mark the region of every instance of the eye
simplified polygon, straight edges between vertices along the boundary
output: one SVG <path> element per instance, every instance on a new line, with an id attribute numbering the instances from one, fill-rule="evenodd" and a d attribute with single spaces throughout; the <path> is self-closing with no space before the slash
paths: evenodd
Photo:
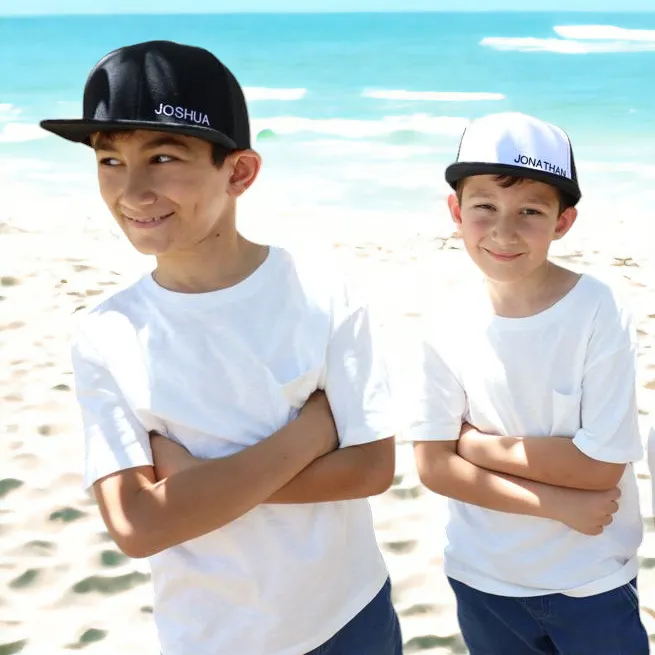
<path id="1" fill-rule="evenodd" d="M 113 167 L 120 165 L 120 161 L 117 159 L 113 157 L 106 157 L 98 160 L 98 164 L 102 166 Z"/>
<path id="2" fill-rule="evenodd" d="M 492 205 L 487 203 L 479 203 L 474 206 L 475 209 L 479 209 L 487 211 L 494 211 L 495 209 L 496 208 Z"/>
<path id="3" fill-rule="evenodd" d="M 534 208 L 525 208 L 521 210 L 522 213 L 529 216 L 542 216 L 545 214 L 542 211 Z"/>
<path id="4" fill-rule="evenodd" d="M 154 155 L 151 160 L 152 163 L 159 164 L 167 163 L 176 160 L 176 158 L 172 156 L 164 154 L 157 154 L 159 155 Z"/>

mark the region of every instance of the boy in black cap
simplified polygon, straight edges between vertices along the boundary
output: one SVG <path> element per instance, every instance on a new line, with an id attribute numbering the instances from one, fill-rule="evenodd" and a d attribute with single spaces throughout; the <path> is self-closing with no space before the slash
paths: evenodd
<path id="1" fill-rule="evenodd" d="M 429 329 L 416 377 L 421 383 L 413 390 L 410 432 L 422 481 L 431 490 L 450 498 L 445 569 L 457 599 L 459 624 L 471 655 L 611 655 L 648 653 L 648 638 L 640 621 L 636 583 L 642 527 L 633 462 L 642 456 L 636 401 L 636 334 L 630 315 L 606 285 L 588 275 L 579 275 L 548 260 L 550 243 L 563 237 L 573 225 L 580 196 L 570 141 L 561 129 L 529 116 L 507 112 L 474 120 L 462 137 L 457 162 L 447 168 L 446 178 L 455 191 L 448 203 L 468 254 L 484 275 L 485 285 L 438 307 L 441 320 Z"/>
<path id="2" fill-rule="evenodd" d="M 114 217 L 138 252 L 156 256 L 156 271 L 108 299 L 82 319 L 73 349 L 76 388 L 85 426 L 86 487 L 92 487 L 110 535 L 129 556 L 150 558 L 155 594 L 155 615 L 163 655 L 300 655 L 311 652 L 339 655 L 399 655 L 401 648 L 398 620 L 391 605 L 388 575 L 376 542 L 367 497 L 390 487 L 394 469 L 394 428 L 387 381 L 367 306 L 316 261 L 299 261 L 286 251 L 249 242 L 235 228 L 236 199 L 255 181 L 261 160 L 251 148 L 247 110 L 241 89 L 232 75 L 209 51 L 168 42 L 149 42 L 115 50 L 98 63 L 85 84 L 83 119 L 43 121 L 42 127 L 65 138 L 92 146 L 97 155 L 100 192 Z"/>

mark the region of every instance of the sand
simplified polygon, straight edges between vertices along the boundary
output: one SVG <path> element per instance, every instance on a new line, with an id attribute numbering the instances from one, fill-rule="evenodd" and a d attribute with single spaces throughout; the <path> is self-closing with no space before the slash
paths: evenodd
<path id="1" fill-rule="evenodd" d="M 81 490 L 82 434 L 73 392 L 68 343 L 76 312 L 95 303 L 151 266 L 153 262 L 135 255 L 115 233 L 103 207 L 93 195 L 34 197 L 29 190 L 15 190 L 0 210 L 0 368 L 2 432 L 0 448 L 0 655 L 13 653 L 55 655 L 80 649 L 89 654 L 145 655 L 156 651 L 147 563 L 126 559 L 111 542 L 92 500 Z M 305 211 L 277 208 L 262 219 L 261 195 L 243 202 L 242 227 L 251 236 L 293 246 L 328 248 L 356 276 L 381 312 L 393 367 L 402 367 L 403 345 L 415 332 L 427 303 L 437 303 L 441 292 L 457 290 L 475 275 L 441 206 L 436 216 L 409 216 L 390 224 L 387 217 L 362 213 L 355 217 L 316 209 L 308 222 Z M 419 486 L 410 445 L 399 435 L 397 473 L 392 489 L 372 501 L 377 533 L 394 582 L 394 599 L 402 621 L 406 652 L 435 655 L 467 652 L 458 634 L 453 597 L 442 573 L 444 501 Z M 555 249 L 556 261 L 606 278 L 624 291 L 639 320 L 640 338 L 639 401 L 644 436 L 655 404 L 655 272 L 638 218 L 626 218 L 600 231 L 592 219 L 580 220 L 572 234 Z M 640 586 L 644 621 L 650 635 L 655 635 L 655 538 L 652 528 L 650 477 L 643 461 L 636 466 L 647 529 L 641 552 Z"/>

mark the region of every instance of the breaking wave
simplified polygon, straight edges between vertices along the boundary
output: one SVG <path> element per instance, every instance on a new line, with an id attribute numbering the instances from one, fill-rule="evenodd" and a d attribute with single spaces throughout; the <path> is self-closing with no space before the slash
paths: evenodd
<path id="1" fill-rule="evenodd" d="M 642 30 L 630 29 L 609 25 L 574 25 L 570 26 L 556 26 L 552 29 L 558 37 L 549 38 L 527 37 L 486 37 L 481 40 L 480 45 L 501 51 L 536 52 L 551 52 L 563 54 L 578 54 L 636 52 L 655 51 L 655 30 Z"/>
<path id="2" fill-rule="evenodd" d="M 380 90 L 368 89 L 363 91 L 362 96 L 367 98 L 396 100 L 419 101 L 457 102 L 470 101 L 494 101 L 506 99 L 504 95 L 500 93 L 478 92 L 440 92 L 434 91 L 428 92 L 424 92 L 401 90 Z"/>

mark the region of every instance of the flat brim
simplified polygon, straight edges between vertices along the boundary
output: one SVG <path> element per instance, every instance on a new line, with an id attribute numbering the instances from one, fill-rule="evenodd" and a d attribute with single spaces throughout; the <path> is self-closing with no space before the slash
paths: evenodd
<path id="1" fill-rule="evenodd" d="M 464 178 L 479 175 L 497 175 L 522 177 L 545 183 L 555 187 L 569 196 L 575 206 L 582 196 L 577 182 L 565 177 L 525 167 L 485 162 L 458 162 L 447 167 L 445 173 L 446 182 L 455 190 L 458 182 Z"/>
<path id="2" fill-rule="evenodd" d="M 175 124 L 150 121 L 117 120 L 107 121 L 88 119 L 56 119 L 54 120 L 44 120 L 39 123 L 42 128 L 69 141 L 91 145 L 90 138 L 92 134 L 99 132 L 111 132 L 135 130 L 144 130 L 173 133 L 202 139 L 231 149 L 245 149 L 244 146 L 238 146 L 235 141 L 226 135 L 214 129 L 203 126 L 195 126 L 183 124 Z"/>

